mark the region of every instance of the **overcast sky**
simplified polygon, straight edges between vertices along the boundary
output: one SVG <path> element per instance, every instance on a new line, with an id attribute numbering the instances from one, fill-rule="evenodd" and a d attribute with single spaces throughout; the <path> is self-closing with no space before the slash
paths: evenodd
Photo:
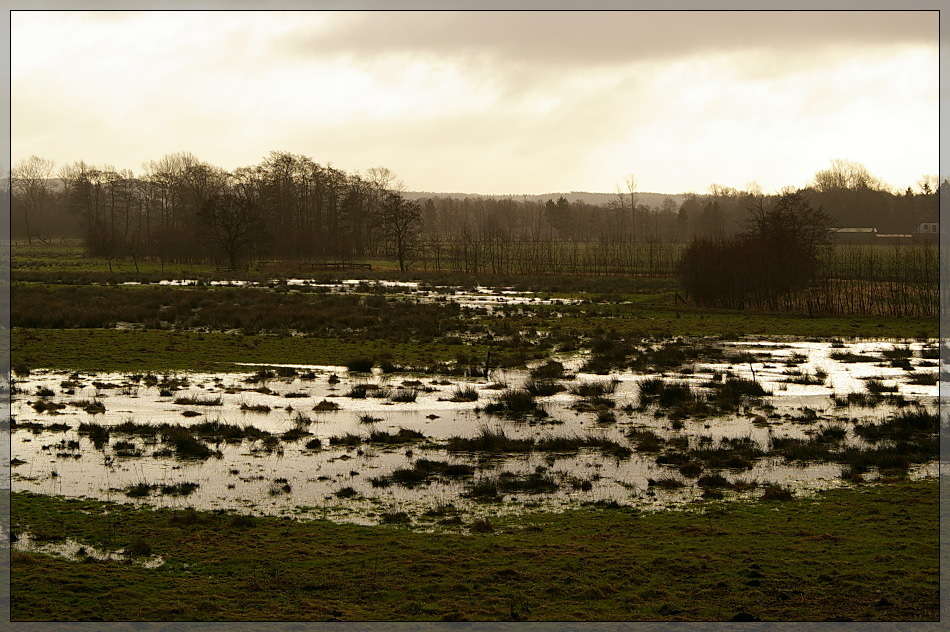
<path id="1" fill-rule="evenodd" d="M 489 193 L 540 193 L 556 191 L 612 191 L 632 172 L 641 191 L 706 192 L 712 183 L 743 188 L 754 180 L 766 191 L 804 184 L 836 157 L 861 162 L 886 182 L 901 189 L 938 170 L 938 25 L 936 12 L 749 13 L 561 12 L 14 12 L 12 19 L 13 161 L 35 154 L 63 163 L 79 160 L 140 171 L 144 162 L 184 150 L 226 169 L 258 162 L 270 149 L 301 153 L 351 172 L 386 165 L 412 190 Z"/>

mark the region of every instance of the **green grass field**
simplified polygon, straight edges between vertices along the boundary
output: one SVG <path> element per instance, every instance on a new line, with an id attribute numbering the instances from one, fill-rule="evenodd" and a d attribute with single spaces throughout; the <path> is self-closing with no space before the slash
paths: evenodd
<path id="1" fill-rule="evenodd" d="M 163 567 L 148 569 L 120 562 L 68 561 L 41 554 L 14 552 L 12 598 L 14 620 L 333 620 L 726 620 L 749 617 L 765 620 L 935 620 L 938 613 L 938 556 L 937 481 L 928 480 L 827 491 L 813 498 L 781 502 L 736 503 L 710 507 L 704 514 L 680 511 L 641 514 L 620 510 L 586 510 L 497 522 L 494 533 L 417 533 L 401 527 L 368 527 L 274 518 L 255 518 L 252 526 L 241 526 L 228 515 L 208 513 L 187 514 L 86 501 L 20 494 L 13 495 L 13 528 L 50 541 L 65 537 L 112 550 L 137 542 L 165 559 Z"/>
<path id="2" fill-rule="evenodd" d="M 249 371 L 248 367 L 237 366 L 236 362 L 290 364 L 342 365 L 357 357 L 388 358 L 416 366 L 454 359 L 457 355 L 483 353 L 483 349 L 466 345 L 431 345 L 403 344 L 382 340 L 345 340 L 326 338 L 228 334 L 163 331 L 132 331 L 97 329 L 15 329 L 12 336 L 12 367 L 20 366 L 92 371 Z"/>

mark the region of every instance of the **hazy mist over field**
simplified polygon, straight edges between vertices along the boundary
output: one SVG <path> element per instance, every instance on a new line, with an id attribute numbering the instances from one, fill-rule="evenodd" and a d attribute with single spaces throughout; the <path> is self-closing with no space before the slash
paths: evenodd
<path id="1" fill-rule="evenodd" d="M 12 51 L 13 160 L 37 154 L 61 164 L 78 160 L 139 170 L 143 163 L 168 152 L 189 151 L 227 169 L 255 163 L 271 149 L 301 153 L 348 171 L 386 165 L 413 191 L 517 194 L 556 191 L 613 191 L 628 173 L 636 173 L 640 190 L 671 193 L 707 190 L 712 183 L 741 188 L 755 180 L 766 192 L 804 184 L 834 157 L 860 161 L 884 181 L 901 190 L 936 170 L 938 145 L 937 12 L 758 13 L 567 12 L 148 12 L 14 12 Z"/>

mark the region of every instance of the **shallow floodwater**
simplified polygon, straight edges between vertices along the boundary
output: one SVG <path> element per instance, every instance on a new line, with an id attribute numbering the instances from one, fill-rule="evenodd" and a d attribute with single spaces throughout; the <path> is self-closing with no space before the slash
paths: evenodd
<path id="1" fill-rule="evenodd" d="M 285 286 L 289 288 L 312 288 L 335 294 L 384 293 L 390 297 L 419 302 L 444 302 L 455 303 L 463 307 L 490 309 L 501 305 L 559 305 L 578 304 L 582 300 L 571 298 L 550 298 L 527 291 L 517 291 L 509 287 L 476 286 L 471 288 L 431 285 L 415 281 L 405 281 L 350 279 L 330 283 L 314 279 L 292 278 L 284 280 L 273 280 L 265 282 L 238 280 L 217 280 L 173 279 L 158 281 L 157 285 L 181 287 L 196 286 L 270 288 Z M 127 282 L 123 285 L 141 285 L 141 282 Z"/>
<path id="2" fill-rule="evenodd" d="M 146 555 L 142 556 L 133 556 L 124 550 L 110 550 L 99 548 L 70 539 L 41 540 L 36 538 L 34 534 L 27 532 L 17 533 L 11 549 L 22 552 L 40 553 L 73 561 L 84 561 L 88 560 L 103 561 L 119 561 L 147 568 L 156 568 L 164 564 L 164 559 L 159 556 Z"/>
<path id="3" fill-rule="evenodd" d="M 407 513 L 415 523 L 431 522 L 457 511 L 465 515 L 496 515 L 533 509 L 561 510 L 600 500 L 643 508 L 664 508 L 698 500 L 703 490 L 671 466 L 656 464 L 656 453 L 639 453 L 626 434 L 633 428 L 653 430 L 659 436 L 695 445 L 724 438 L 750 438 L 765 450 L 776 437 L 806 437 L 820 427 L 837 426 L 846 430 L 849 444 L 863 444 L 851 429 L 855 421 L 880 421 L 895 411 L 890 407 L 836 406 L 831 396 L 865 391 L 868 377 L 878 378 L 909 402 L 933 407 L 938 395 L 938 386 L 910 384 L 910 375 L 937 374 L 936 362 L 917 357 L 929 343 L 900 344 L 914 353 L 909 371 L 883 362 L 843 362 L 832 359 L 831 353 L 878 354 L 896 347 L 894 341 L 822 342 L 734 342 L 715 342 L 730 356 L 749 353 L 741 363 L 697 363 L 664 377 L 700 386 L 720 371 L 758 380 L 770 393 L 762 402 L 773 407 L 766 416 L 751 408 L 720 417 L 682 420 L 681 428 L 651 408 L 639 411 L 639 382 L 658 375 L 620 371 L 606 376 L 580 373 L 584 355 L 557 357 L 574 377 L 559 381 L 564 385 L 615 379 L 613 420 L 598 419 L 597 413 L 574 410 L 580 398 L 566 391 L 538 399 L 548 414 L 542 419 L 514 420 L 487 414 L 483 408 L 499 395 L 498 384 L 519 388 L 528 377 L 527 371 L 494 371 L 488 380 L 431 375 L 349 374 L 344 367 L 284 365 L 298 370 L 297 376 L 252 381 L 258 367 L 248 364 L 244 373 L 176 373 L 177 382 L 146 386 L 143 376 L 37 371 L 13 384 L 13 490 L 166 506 L 233 510 L 255 514 L 298 515 L 374 524 L 388 515 Z M 167 455 L 167 446 L 152 439 L 115 433 L 97 446 L 79 427 L 83 422 L 113 426 L 127 422 L 187 426 L 212 421 L 252 427 L 278 436 L 296 428 L 308 434 L 269 443 L 258 438 L 211 445 L 219 454 L 205 459 L 185 459 Z M 618 458 L 587 447 L 573 453 L 536 452 L 519 454 L 448 452 L 448 438 L 476 436 L 485 428 L 500 429 L 513 438 L 604 437 L 635 450 L 631 456 Z M 795 465 L 766 455 L 749 469 L 721 472 L 733 483 L 746 483 L 747 491 L 730 495 L 761 496 L 754 486 L 777 482 L 801 493 L 841 485 L 841 466 L 833 463 Z M 504 473 L 545 476 L 557 489 L 534 493 L 505 493 L 501 502 L 484 502 L 468 497 L 475 482 Z M 373 484 L 402 468 L 412 468 L 419 459 L 473 467 L 475 476 L 434 477 L 413 486 Z M 365 438 L 372 430 L 395 433 L 401 429 L 417 430 L 425 439 L 398 445 L 332 445 L 330 439 L 351 433 Z M 378 392 L 402 392 L 416 390 L 415 402 L 399 403 L 372 396 Z M 478 392 L 478 401 L 449 402 L 458 386 L 470 386 Z M 789 383 L 795 374 L 821 375 L 818 385 Z M 936 462 L 912 468 L 911 476 L 936 476 Z M 161 492 L 181 482 L 198 485 L 179 496 Z M 650 480 L 678 479 L 684 487 L 666 490 Z M 65 408 L 37 413 L 36 402 L 65 404 Z M 335 402 L 339 411 L 314 412 L 320 402 Z M 353 386 L 368 388 L 366 398 L 347 397 Z M 127 493 L 135 484 L 147 490 L 137 497 Z M 312 380 L 298 376 L 309 370 Z M 320 447 L 306 446 L 319 438 Z"/>

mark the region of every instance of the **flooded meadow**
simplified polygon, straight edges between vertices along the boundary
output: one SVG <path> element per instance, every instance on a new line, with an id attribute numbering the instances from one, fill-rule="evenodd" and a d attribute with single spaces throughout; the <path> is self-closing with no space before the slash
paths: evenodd
<path id="1" fill-rule="evenodd" d="M 553 297 L 530 291 L 515 290 L 511 287 L 441 285 L 415 281 L 404 281 L 377 279 L 346 279 L 330 282 L 314 278 L 290 278 L 265 281 L 231 280 L 166 279 L 148 285 L 175 287 L 218 287 L 303 290 L 339 295 L 377 294 L 392 298 L 424 303 L 453 303 L 463 307 L 489 309 L 493 306 L 544 305 L 569 305 L 581 303 L 581 299 L 575 298 Z M 124 282 L 128 286 L 144 285 L 140 282 Z"/>
<path id="2" fill-rule="evenodd" d="M 627 506 L 647 511 L 731 498 L 778 500 L 895 473 L 912 478 L 937 475 L 938 348 L 935 342 L 670 339 L 645 342 L 617 362 L 610 349 L 555 355 L 524 368 L 435 373 L 362 361 L 346 366 L 243 365 L 224 373 L 74 373 L 38 369 L 13 381 L 12 472 L 14 491 L 255 514 L 325 518 L 342 522 L 411 524 L 419 528 L 467 524 L 474 518 L 541 510 L 558 511 L 586 506 Z"/>

